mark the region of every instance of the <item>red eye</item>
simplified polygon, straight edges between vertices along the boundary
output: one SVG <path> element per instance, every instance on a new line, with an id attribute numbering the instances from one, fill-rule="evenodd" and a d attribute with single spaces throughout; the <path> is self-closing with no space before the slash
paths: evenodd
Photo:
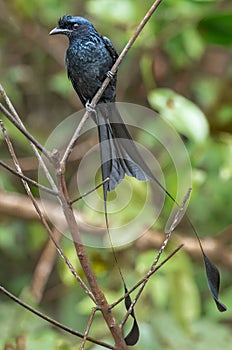
<path id="1" fill-rule="evenodd" d="M 76 23 L 73 24 L 73 29 L 75 30 L 80 26 Z"/>

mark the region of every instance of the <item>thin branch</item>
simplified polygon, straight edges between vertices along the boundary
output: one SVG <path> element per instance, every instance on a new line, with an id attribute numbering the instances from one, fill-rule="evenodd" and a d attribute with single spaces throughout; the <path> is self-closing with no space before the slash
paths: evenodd
<path id="1" fill-rule="evenodd" d="M 71 203 L 71 205 L 87 196 L 92 193 L 94 192 L 104 184 L 110 180 L 111 179 L 107 178 L 106 179 L 102 181 L 102 182 L 92 189 L 86 192 L 82 195 L 80 196 L 75 199 L 71 200 L 70 205 Z"/>
<path id="2" fill-rule="evenodd" d="M 24 130 L 26 130 L 26 128 L 23 123 L 13 105 L 2 85 L 0 83 L 0 93 L 2 96 L 11 113 L 13 118 L 19 123 Z M 45 164 L 45 163 L 38 150 L 32 141 L 29 140 L 29 142 L 39 162 L 51 186 L 54 191 L 57 191 L 57 189 L 56 185 L 53 180 Z M 49 160 L 51 160 L 50 157 Z"/>
<path id="3" fill-rule="evenodd" d="M 31 312 L 50 323 L 51 324 L 69 333 L 83 339 L 85 335 L 81 333 L 66 326 L 51 318 L 35 309 L 15 296 L 7 290 L 4 287 L 0 286 L 0 291 L 1 291 L 7 296 L 20 305 Z M 106 343 L 87 336 L 86 338 L 88 341 L 96 344 L 109 349 L 115 349 L 114 347 Z"/>
<path id="4" fill-rule="evenodd" d="M 95 313 L 98 310 L 95 306 L 93 309 L 92 307 L 91 315 L 90 315 L 88 323 L 84 335 L 80 348 L 80 350 L 84 350 L 84 349 L 88 335 L 92 324 Z"/>
<path id="5" fill-rule="evenodd" d="M 0 166 L 1 166 L 13 174 L 24 180 L 28 182 L 34 186 L 50 194 L 57 196 L 58 194 L 58 192 L 51 189 L 47 187 L 42 185 L 28 177 L 23 174 L 21 174 L 9 166 L 4 162 L 0 160 Z M 1 128 L 4 128 L 2 121 L 0 119 L 0 124 Z"/>
<path id="6" fill-rule="evenodd" d="M 157 264 L 167 245 L 170 239 L 173 232 L 180 221 L 182 216 L 181 216 L 187 201 L 189 198 L 191 192 L 191 188 L 189 188 L 184 198 L 180 207 L 179 207 L 168 232 L 167 231 L 166 237 L 154 261 L 141 286 L 141 287 L 130 306 L 130 307 L 127 312 L 121 323 L 122 327 L 123 326 L 131 313 L 132 312 L 135 305 L 138 301 L 150 277 L 150 273 L 154 270 Z"/>
<path id="7" fill-rule="evenodd" d="M 187 201 L 188 200 L 192 189 L 190 188 L 189 188 L 182 202 L 182 203 L 178 209 L 178 210 L 168 231 L 166 235 L 166 238 L 163 243 L 158 253 L 156 258 L 153 263 L 151 267 L 151 270 L 155 267 L 164 251 L 166 247 L 173 232 L 180 221 L 181 220 L 181 216 Z"/>
<path id="8" fill-rule="evenodd" d="M 71 154 L 76 142 L 79 137 L 84 126 L 91 113 L 90 112 L 86 110 L 86 111 L 80 122 L 71 139 L 64 153 L 60 163 L 61 163 L 64 172 L 65 165 L 70 155 Z"/>
<path id="9" fill-rule="evenodd" d="M 2 85 L 0 83 L 0 93 L 2 96 L 5 102 L 11 113 L 18 122 L 23 126 L 23 124 L 20 118 L 19 117 L 19 116 L 10 100 L 7 94 L 6 93 L 6 92 Z"/>
<path id="10" fill-rule="evenodd" d="M 46 157 L 49 161 L 51 159 L 50 154 L 32 135 L 23 127 L 19 124 L 8 110 L 0 103 L 0 110 L 5 116 L 21 133 L 37 147 Z"/>
<path id="11" fill-rule="evenodd" d="M 48 234 L 50 238 L 54 244 L 57 250 L 57 251 L 64 261 L 73 275 L 80 284 L 85 291 L 90 297 L 93 301 L 95 304 L 95 299 L 93 295 L 89 289 L 79 276 L 74 268 L 68 259 L 59 245 L 54 238 L 51 230 L 38 205 L 32 193 L 31 192 L 30 188 L 25 180 L 21 178 L 23 184 L 27 193 L 33 204 L 36 211 Z M 5 128 L 3 126 L 3 134 L 7 144 L 10 153 L 18 173 L 22 175 L 23 175 L 21 168 L 15 153 L 11 142 Z M 2 86 L 0 86 L 0 90 L 1 94 L 3 94 L 6 99 L 7 104 L 9 105 L 13 112 L 17 121 L 19 120 L 19 124 L 22 128 L 24 130 L 25 128 L 18 116 L 14 108 L 11 104 L 9 99 L 6 94 Z M 45 167 L 45 172 L 46 170 L 46 165 Z"/>
<path id="12" fill-rule="evenodd" d="M 56 260 L 57 254 L 56 248 L 52 240 L 48 238 L 46 244 L 38 260 L 34 269 L 32 279 L 30 286 L 30 290 L 34 300 L 35 300 L 36 304 L 39 304 L 42 298 L 44 290 Z M 58 244 L 61 242 L 62 234 L 54 228 L 52 233 L 54 237 Z"/>
<path id="13" fill-rule="evenodd" d="M 201 239 L 202 243 L 205 248 L 205 253 L 211 257 L 214 261 L 232 272 L 232 247 L 227 243 L 223 243 L 225 242 L 220 240 L 221 236 L 220 233 L 213 237 L 205 237 Z M 140 251 L 156 249 L 162 244 L 162 233 L 155 231 L 148 231 L 143 237 L 143 239 L 138 239 L 134 246 Z M 202 260 L 202 255 L 198 244 L 195 239 L 191 237 L 180 232 L 177 233 L 173 237 L 174 243 L 179 244 L 184 241 L 185 250 L 189 255 L 195 259 Z M 232 241 L 232 224 L 228 230 L 230 234 L 230 241 Z"/>
<path id="14" fill-rule="evenodd" d="M 94 295 L 92 293 L 84 282 L 81 278 L 77 273 L 75 269 L 64 253 L 63 251 L 57 242 L 54 238 L 52 234 L 52 232 L 43 215 L 36 203 L 35 204 L 33 200 L 33 203 L 36 208 L 36 210 L 40 217 L 40 219 L 46 229 L 47 232 L 50 238 L 54 244 L 57 250 L 57 251 L 68 267 L 70 271 L 81 286 L 85 291 L 87 295 L 91 298 L 94 303 L 96 303 Z"/>
<path id="15" fill-rule="evenodd" d="M 0 83 L 0 92 L 9 109 L 11 113 L 14 118 L 25 131 L 26 129 L 26 128 L 23 123 L 19 116 L 10 100 L 5 91 L 2 85 Z M 57 188 L 41 156 L 38 150 L 33 142 L 29 140 L 31 146 L 45 174 L 54 191 L 57 191 Z"/>
<path id="16" fill-rule="evenodd" d="M 22 182 L 27 193 L 32 202 L 37 213 L 46 230 L 49 235 L 49 236 L 55 245 L 57 251 L 63 259 L 66 264 L 71 272 L 82 287 L 85 291 L 90 297 L 93 301 L 95 304 L 95 299 L 93 295 L 89 289 L 78 274 L 77 273 L 65 255 L 63 251 L 54 238 L 51 230 L 38 205 L 32 193 L 28 184 L 25 180 L 21 178 Z M 16 155 L 14 151 L 13 146 L 7 133 L 5 128 L 3 126 L 3 134 L 8 147 L 10 153 L 18 173 L 22 174 L 22 171 Z"/>
<path id="17" fill-rule="evenodd" d="M 155 11 L 158 7 L 162 0 L 156 0 L 147 12 L 146 14 L 140 23 L 132 36 L 124 48 L 113 66 L 110 71 L 113 76 L 116 73 L 118 68 L 122 61 L 125 57 L 129 50 L 132 46 L 140 34 L 142 30 Z M 111 78 L 107 77 L 104 81 L 102 85 L 94 97 L 91 102 L 90 107 L 94 108 L 111 80 Z"/>
<path id="18" fill-rule="evenodd" d="M 109 312 L 109 305 L 104 294 L 99 285 L 95 274 L 92 268 L 87 254 L 83 244 L 82 243 L 80 234 L 72 207 L 71 207 L 65 180 L 64 175 L 61 170 L 58 162 L 56 170 L 57 172 L 57 180 L 59 193 L 59 197 L 66 220 L 68 224 L 69 230 L 71 234 L 74 246 L 79 260 L 88 282 L 95 299 L 97 307 L 101 310 L 102 314 L 109 329 L 115 342 L 116 349 L 121 350 L 126 350 L 127 348 L 123 337 L 121 328 L 120 328 L 111 312 Z"/>
<path id="19" fill-rule="evenodd" d="M 144 277 L 139 281 L 129 290 L 121 297 L 118 300 L 111 304 L 109 309 L 111 310 L 112 309 L 125 299 L 125 298 L 138 288 L 138 287 L 142 285 L 147 278 L 149 278 L 155 273 L 172 258 L 172 257 L 185 245 L 181 244 L 170 254 L 169 254 L 167 258 L 166 258 L 158 265 L 152 270 L 151 270 L 147 273 L 145 277 Z"/>

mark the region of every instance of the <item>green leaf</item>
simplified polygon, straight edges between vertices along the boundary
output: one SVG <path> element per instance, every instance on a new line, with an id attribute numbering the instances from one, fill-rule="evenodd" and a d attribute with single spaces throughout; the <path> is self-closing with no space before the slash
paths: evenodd
<path id="1" fill-rule="evenodd" d="M 205 116 L 201 110 L 194 103 L 180 95 L 169 89 L 156 89 L 149 94 L 148 98 L 150 103 L 152 107 L 159 111 L 163 118 L 169 121 L 178 132 L 184 135 L 194 142 L 203 142 L 208 135 L 209 130 L 208 123 Z"/>
<path id="2" fill-rule="evenodd" d="M 230 46 L 232 43 L 232 12 L 228 12 L 230 13 L 225 13 L 215 14 L 204 18 L 199 22 L 198 29 L 200 33 L 206 42 L 226 46 Z"/>

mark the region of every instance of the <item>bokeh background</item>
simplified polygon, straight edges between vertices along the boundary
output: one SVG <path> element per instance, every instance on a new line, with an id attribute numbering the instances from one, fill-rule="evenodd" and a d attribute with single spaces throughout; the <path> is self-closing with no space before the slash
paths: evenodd
<path id="1" fill-rule="evenodd" d="M 192 165 L 193 192 L 189 208 L 189 212 L 209 257 L 219 266 L 222 276 L 220 297 L 229 309 L 225 314 L 218 313 L 208 291 L 198 245 L 185 221 L 181 222 L 164 256 L 182 241 L 186 247 L 152 278 L 136 308 L 136 313 L 141 329 L 141 339 L 134 349 L 160 350 L 191 349 L 198 350 L 230 349 L 232 341 L 231 329 L 232 321 L 231 307 L 232 285 L 232 230 L 231 226 L 232 196 L 232 49 L 232 11 L 231 0 L 164 0 L 147 25 L 120 67 L 118 74 L 118 101 L 135 103 L 152 108 L 163 115 L 173 126 L 182 138 L 188 151 Z M 48 32 L 56 26 L 58 19 L 64 14 L 81 15 L 92 21 L 99 32 L 109 37 L 120 53 L 153 1 L 147 0 L 92 0 L 80 1 L 43 0 L 39 1 L 15 0 L 1 0 L 0 5 L 0 81 L 27 127 L 39 141 L 44 142 L 55 127 L 66 117 L 82 107 L 67 78 L 64 66 L 64 55 L 67 45 L 66 37 L 49 37 Z M 28 203 L 20 180 L 0 168 L 0 283 L 21 298 L 74 329 L 84 331 L 92 305 L 49 245 L 46 233 L 34 214 L 30 212 Z M 4 349 L 78 349 L 79 339 L 58 331 L 1 295 L 0 300 L 0 347 Z M 163 227 L 172 203 L 167 202 L 162 216 L 143 238 L 129 247 L 119 250 L 118 255 L 127 282 L 131 287 L 147 271 L 163 238 Z M 95 250 L 88 248 L 89 255 L 104 291 L 111 303 L 123 293 L 111 251 L 106 250 Z M 6 121 L 6 125 L 26 175 L 37 179 L 37 163 L 25 139 Z M 174 194 L 176 187 L 176 178 L 169 158 L 153 139 L 145 139 L 143 134 L 133 135 L 154 152 L 158 152 L 167 187 Z M 104 325 L 98 315 L 91 330 L 91 335 L 103 339 L 109 339 Z M 61 245 L 80 273 L 71 242 L 63 238 Z M 2 136 L 0 140 L 1 159 L 12 164 Z M 91 138 L 82 142 L 81 154 L 85 154 L 91 143 Z M 118 308 L 115 315 L 120 319 L 124 308 Z M 45 277 L 40 275 L 42 262 L 46 268 Z M 140 201 L 141 191 L 139 187 L 135 201 Z M 101 348 L 88 344 L 86 348 L 96 349 Z M 124 217 L 133 214 L 125 210 Z"/>

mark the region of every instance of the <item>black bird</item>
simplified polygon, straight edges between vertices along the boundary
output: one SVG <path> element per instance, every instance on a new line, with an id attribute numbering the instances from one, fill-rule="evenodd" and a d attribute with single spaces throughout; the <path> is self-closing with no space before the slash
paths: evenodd
<path id="1" fill-rule="evenodd" d="M 153 179 L 163 190 L 172 201 L 179 207 L 175 199 L 166 189 L 152 173 L 141 157 L 114 103 L 110 104 L 110 102 L 115 102 L 116 94 L 116 82 L 117 78 L 115 74 L 101 97 L 97 106 L 96 112 L 93 117 L 98 127 L 100 145 L 102 174 L 103 180 L 109 177 L 110 181 L 104 184 L 104 199 L 106 204 L 107 192 L 113 190 L 122 180 L 125 174 L 132 176 L 140 180 L 144 180 Z M 69 45 L 66 55 L 66 63 L 68 76 L 72 83 L 75 90 L 84 106 L 91 100 L 101 86 L 107 74 L 110 70 L 118 56 L 114 47 L 109 39 L 100 35 L 89 21 L 81 17 L 73 17 L 65 14 L 59 21 L 57 27 L 50 32 L 50 34 L 65 34 L 69 39 Z M 188 216 L 186 216 L 198 240 L 204 261 L 209 288 L 219 311 L 223 312 L 227 309 L 218 299 L 220 276 L 216 267 L 207 257 L 204 252 L 198 235 L 193 225 Z M 132 330 L 125 340 L 128 345 L 134 345 L 138 338 L 138 332 L 136 320 L 132 312 L 132 317 L 134 317 L 134 326 Z M 126 301 L 127 308 L 131 303 L 130 298 Z"/>
<path id="2" fill-rule="evenodd" d="M 91 100 L 99 89 L 116 60 L 118 55 L 111 41 L 106 37 L 99 34 L 94 27 L 91 22 L 81 17 L 75 17 L 68 15 L 64 15 L 59 21 L 57 27 L 50 32 L 51 35 L 60 34 L 66 35 L 69 39 L 69 46 L 66 53 L 66 61 L 67 73 L 70 80 L 83 105 L 86 106 Z M 101 97 L 98 104 L 93 118 L 98 126 L 101 159 L 102 177 L 104 181 L 107 177 L 111 180 L 104 184 L 104 194 L 106 199 L 107 191 L 113 190 L 122 180 L 125 174 L 132 176 L 140 180 L 148 180 L 152 175 L 139 153 L 114 103 L 116 96 L 116 88 L 117 76 L 114 75 Z"/>
<path id="3" fill-rule="evenodd" d="M 58 34 L 65 34 L 69 39 L 69 46 L 66 53 L 66 64 L 68 76 L 83 105 L 87 106 L 101 86 L 106 77 L 116 60 L 118 55 L 110 40 L 97 32 L 91 22 L 81 17 L 73 17 L 65 14 L 59 21 L 57 27 L 50 32 L 51 35 Z M 147 174 L 144 170 L 146 166 L 135 145 L 115 105 L 117 76 L 113 75 L 109 84 L 103 93 L 98 103 L 96 110 L 92 114 L 94 120 L 98 127 L 101 160 L 102 180 L 109 179 L 103 186 L 106 224 L 108 229 L 108 223 L 106 206 L 107 192 L 113 190 L 123 179 L 125 174 L 132 176 L 140 180 L 146 180 L 150 178 L 148 168 Z M 133 309 L 131 315 L 134 320 L 132 328 L 128 335 L 124 338 L 127 345 L 134 345 L 137 341 L 139 337 L 139 330 Z M 125 290 L 127 293 L 127 288 L 113 248 L 112 247 Z M 125 299 L 127 311 L 132 303 L 129 294 Z"/>

